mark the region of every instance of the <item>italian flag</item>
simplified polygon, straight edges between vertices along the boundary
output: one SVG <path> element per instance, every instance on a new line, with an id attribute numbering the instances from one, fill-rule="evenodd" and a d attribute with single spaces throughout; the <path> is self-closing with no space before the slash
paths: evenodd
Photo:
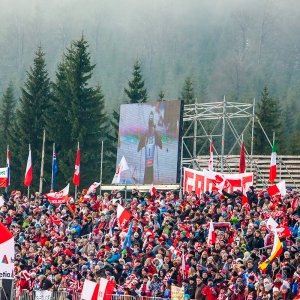
<path id="1" fill-rule="evenodd" d="M 280 240 L 276 231 L 274 231 L 274 242 L 271 254 L 269 258 L 265 261 L 259 265 L 259 268 L 264 272 L 267 268 L 270 263 L 277 257 L 280 256 L 283 251 L 282 245 Z"/>
<path id="2" fill-rule="evenodd" d="M 273 183 L 276 177 L 276 141 L 273 142 L 271 158 L 270 169 L 269 180 L 272 184 Z"/>

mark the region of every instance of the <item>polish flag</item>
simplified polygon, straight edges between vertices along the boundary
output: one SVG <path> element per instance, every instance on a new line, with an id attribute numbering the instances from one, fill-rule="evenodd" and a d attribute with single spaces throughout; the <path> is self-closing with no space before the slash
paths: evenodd
<path id="1" fill-rule="evenodd" d="M 285 180 L 283 180 L 278 183 L 267 188 L 267 191 L 271 198 L 277 195 L 285 196 L 286 194 L 286 187 Z"/>
<path id="2" fill-rule="evenodd" d="M 75 184 L 78 188 L 80 184 L 80 150 L 78 146 L 78 148 L 76 158 L 74 173 L 73 180 L 74 186 Z"/>
<path id="3" fill-rule="evenodd" d="M 245 150 L 244 141 L 243 141 L 241 146 L 240 155 L 239 171 L 239 173 L 245 173 L 246 171 L 246 165 L 245 154 Z"/>
<path id="4" fill-rule="evenodd" d="M 119 204 L 118 203 L 117 212 L 117 220 L 120 228 L 125 228 L 129 221 L 132 215 L 132 213 L 127 210 L 122 206 Z"/>
<path id="5" fill-rule="evenodd" d="M 211 221 L 209 226 L 208 241 L 208 245 L 212 245 L 211 246 L 215 244 L 216 242 L 216 237 L 212 221 Z"/>
<path id="6" fill-rule="evenodd" d="M 272 148 L 271 160 L 270 167 L 269 181 L 272 183 L 273 183 L 277 176 L 276 163 L 276 141 L 274 141 Z"/>
<path id="7" fill-rule="evenodd" d="M 267 222 L 267 227 L 270 231 L 277 232 L 279 238 L 286 238 L 291 236 L 292 234 L 292 233 L 288 226 L 282 226 L 277 223 L 272 217 L 270 217 Z"/>
<path id="8" fill-rule="evenodd" d="M 85 279 L 82 292 L 81 295 L 81 300 L 110 300 L 114 291 L 115 285 L 116 287 L 115 283 L 104 278 L 101 278 L 99 284 L 95 282 Z"/>
<path id="9" fill-rule="evenodd" d="M 64 189 L 58 192 L 49 193 L 44 195 L 48 199 L 51 204 L 59 205 L 67 202 L 68 201 L 69 191 L 69 183 Z"/>
<path id="10" fill-rule="evenodd" d="M 98 188 L 101 184 L 101 182 L 97 183 L 99 182 L 94 182 L 89 188 L 86 194 L 87 195 L 88 195 L 94 191 L 92 190 Z"/>
<path id="11" fill-rule="evenodd" d="M 214 143 L 210 142 L 210 156 L 208 169 L 211 171 L 213 171 L 213 144 Z"/>
<path id="12" fill-rule="evenodd" d="M 29 187 L 32 181 L 32 176 L 33 178 L 32 171 L 32 165 L 31 154 L 31 150 L 29 150 L 29 153 L 27 163 L 25 176 L 24 181 L 25 186 Z"/>

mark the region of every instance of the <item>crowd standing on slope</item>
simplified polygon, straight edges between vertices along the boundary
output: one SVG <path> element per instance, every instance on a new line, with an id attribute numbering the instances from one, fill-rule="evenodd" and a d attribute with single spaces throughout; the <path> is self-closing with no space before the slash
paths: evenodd
<path id="1" fill-rule="evenodd" d="M 241 193 L 237 190 L 232 193 L 213 191 L 198 195 L 193 192 L 184 194 L 181 200 L 178 192 L 156 191 L 154 196 L 146 196 L 133 188 L 131 199 L 123 199 L 121 192 L 115 191 L 98 195 L 95 189 L 88 197 L 84 197 L 85 189 L 66 205 L 53 206 L 42 193 L 32 194 L 29 199 L 18 191 L 14 191 L 9 195 L 4 193 L 5 203 L 1 208 L 0 219 L 15 236 L 15 282 L 18 294 L 25 290 L 30 293 L 36 290 L 67 291 L 68 295 L 67 299 L 76 299 L 81 292 L 85 278 L 97 282 L 102 277 L 117 283 L 115 293 L 135 296 L 139 299 L 150 297 L 158 297 L 171 300 L 171 286 L 184 287 L 184 299 L 210 300 L 269 299 L 294 299 L 300 289 L 300 205 L 297 191 L 289 187 L 286 196 L 273 199 L 264 191 L 257 191 L 251 186 L 248 190 L 247 195 L 249 204 L 242 206 Z M 265 225 L 269 214 L 282 226 L 289 227 L 292 235 L 281 239 L 284 250 L 281 256 L 272 261 L 265 272 L 261 272 L 259 264 L 268 259 L 272 250 L 274 235 Z M 132 226 L 131 247 L 122 247 L 129 228 L 123 229 L 118 226 L 116 211 L 119 204 L 132 212 Z M 215 245 L 207 245 L 208 223 L 214 221 L 216 240 Z"/>

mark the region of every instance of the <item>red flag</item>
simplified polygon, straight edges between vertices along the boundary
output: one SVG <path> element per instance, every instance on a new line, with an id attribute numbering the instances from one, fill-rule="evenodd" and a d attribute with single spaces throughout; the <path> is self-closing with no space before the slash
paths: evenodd
<path id="1" fill-rule="evenodd" d="M 120 228 L 125 228 L 129 221 L 131 216 L 132 216 L 132 213 L 127 210 L 122 206 L 119 204 L 118 203 L 117 214 L 117 220 Z"/>
<path id="2" fill-rule="evenodd" d="M 69 183 L 64 189 L 58 192 L 54 192 L 43 195 L 47 198 L 51 204 L 59 205 L 67 202 L 68 201 L 69 191 Z"/>
<path id="3" fill-rule="evenodd" d="M 74 173 L 73 180 L 73 182 L 78 188 L 80 184 L 80 150 L 78 146 L 78 148 L 76 158 Z"/>
<path id="4" fill-rule="evenodd" d="M 209 226 L 208 241 L 208 245 L 214 245 L 216 241 L 216 237 L 212 221 L 211 221 Z"/>
<path id="5" fill-rule="evenodd" d="M 149 191 L 152 198 L 153 197 L 154 197 L 156 192 L 156 188 L 152 185 L 152 186 Z"/>
<path id="6" fill-rule="evenodd" d="M 246 169 L 245 153 L 245 151 L 244 142 L 242 142 L 240 153 L 240 158 L 239 169 L 239 173 L 245 173 Z"/>
<path id="7" fill-rule="evenodd" d="M 32 165 L 31 154 L 31 150 L 29 150 L 29 153 L 27 163 L 25 176 L 24 181 L 24 183 L 27 187 L 30 186 L 30 185 L 32 181 Z"/>

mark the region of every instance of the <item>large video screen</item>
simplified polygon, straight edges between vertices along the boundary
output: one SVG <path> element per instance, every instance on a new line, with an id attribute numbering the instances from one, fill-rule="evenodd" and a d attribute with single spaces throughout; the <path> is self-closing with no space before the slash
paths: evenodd
<path id="1" fill-rule="evenodd" d="M 120 110 L 119 133 L 119 141 L 117 157 L 117 167 L 124 156 L 129 169 L 121 173 L 121 178 L 120 183 L 133 184 L 173 184 L 178 183 L 179 166 L 180 140 L 183 104 L 182 100 L 176 100 L 172 101 L 167 101 L 138 104 L 122 104 Z"/>

